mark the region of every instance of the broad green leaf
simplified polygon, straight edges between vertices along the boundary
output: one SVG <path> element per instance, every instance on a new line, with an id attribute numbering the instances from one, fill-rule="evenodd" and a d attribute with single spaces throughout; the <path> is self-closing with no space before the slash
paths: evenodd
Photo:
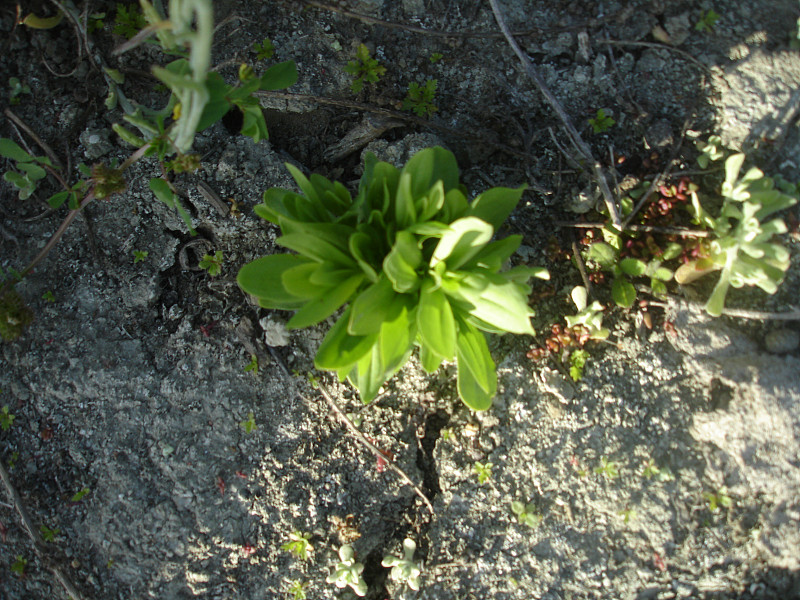
<path id="1" fill-rule="evenodd" d="M 589 248 L 587 255 L 587 259 L 596 262 L 602 269 L 611 269 L 616 264 L 618 253 L 612 246 L 604 242 L 594 242 Z"/>
<path id="2" fill-rule="evenodd" d="M 378 333 L 362 336 L 351 336 L 347 331 L 352 305 L 344 312 L 325 337 L 322 342 L 315 358 L 315 367 L 323 370 L 340 371 L 345 368 L 348 372 L 362 357 L 370 351 L 378 338 Z"/>
<path id="3" fill-rule="evenodd" d="M 422 284 L 417 315 L 417 324 L 423 344 L 428 345 L 434 353 L 448 360 L 452 360 L 455 356 L 456 338 L 456 327 L 452 309 L 446 296 L 440 288 L 434 288 L 434 283 L 429 279 L 425 279 Z"/>
<path id="4" fill-rule="evenodd" d="M 31 181 L 37 181 L 43 179 L 46 175 L 46 170 L 37 164 L 33 163 L 18 163 L 17 166 L 20 170 L 26 174 L 27 178 Z"/>
<path id="5" fill-rule="evenodd" d="M 338 265 L 349 267 L 356 267 L 356 262 L 349 254 L 348 239 L 353 229 L 344 226 L 330 223 L 303 223 L 288 221 L 281 218 L 281 225 L 284 235 L 276 239 L 277 243 L 296 252 L 319 262 L 332 262 Z"/>
<path id="6" fill-rule="evenodd" d="M 32 162 L 34 158 L 13 141 L 7 138 L 0 138 L 0 156 L 22 163 Z"/>
<path id="7" fill-rule="evenodd" d="M 418 288 L 420 284 L 419 276 L 416 272 L 422 261 L 422 254 L 418 247 L 414 236 L 404 231 L 399 231 L 392 249 L 383 262 L 383 270 L 392 283 L 394 290 L 400 293 L 408 293 Z"/>
<path id="8" fill-rule="evenodd" d="M 438 262 L 445 261 L 449 270 L 456 270 L 487 245 L 493 234 L 493 229 L 490 224 L 476 217 L 464 217 L 451 223 L 440 239 L 434 251 L 431 261 L 431 266 L 435 266 Z"/>
<path id="9" fill-rule="evenodd" d="M 364 275 L 360 273 L 353 276 L 338 286 L 323 291 L 321 295 L 304 305 L 287 323 L 287 329 L 298 329 L 317 324 L 333 314 L 344 304 L 349 301 L 363 281 Z"/>
<path id="10" fill-rule="evenodd" d="M 666 282 L 672 279 L 673 273 L 670 269 L 663 267 L 658 267 L 652 275 L 653 279 L 654 279 Z"/>
<path id="11" fill-rule="evenodd" d="M 474 410 L 486 410 L 490 407 L 497 388 L 497 380 L 495 365 L 489 352 L 484 334 L 479 331 L 474 327 L 463 321 L 459 323 L 459 332 L 457 342 L 457 385 L 460 398 L 470 408 Z"/>
<path id="12" fill-rule="evenodd" d="M 676 258 L 682 254 L 683 250 L 682 245 L 675 242 L 670 242 L 672 243 L 668 243 L 666 248 L 661 256 L 662 261 L 667 261 Z"/>
<path id="13" fill-rule="evenodd" d="M 440 214 L 436 218 L 444 223 L 449 223 L 463 216 L 467 216 L 466 214 L 469 208 L 468 202 L 463 190 L 455 188 L 446 192 L 445 203 Z"/>
<path id="14" fill-rule="evenodd" d="M 339 285 L 354 275 L 361 273 L 359 270 L 351 267 L 347 268 L 342 268 L 330 262 L 322 262 L 318 267 L 311 275 L 309 280 L 311 284 L 322 287 L 331 287 Z"/>
<path id="15" fill-rule="evenodd" d="M 58 192 L 49 198 L 47 201 L 51 208 L 56 209 L 65 203 L 69 197 L 71 192 L 66 190 Z"/>
<path id="16" fill-rule="evenodd" d="M 304 195 L 315 204 L 321 207 L 324 206 L 317 192 L 316 187 L 312 185 L 308 178 L 303 174 L 301 170 L 290 163 L 286 162 L 285 166 L 297 183 Z"/>
<path id="17" fill-rule="evenodd" d="M 612 297 L 617 305 L 626 308 L 630 308 L 633 304 L 636 298 L 636 291 L 633 285 L 627 281 L 624 277 L 616 277 L 612 283 Z"/>
<path id="18" fill-rule="evenodd" d="M 647 270 L 647 265 L 641 260 L 634 258 L 624 258 L 619 262 L 619 266 L 623 273 L 635 277 L 644 275 Z"/>
<path id="19" fill-rule="evenodd" d="M 396 292 L 392 289 L 392 284 L 385 274 L 382 274 L 377 282 L 363 290 L 353 302 L 348 328 L 348 332 L 352 335 L 366 335 L 378 332 L 383 322 L 387 320 L 395 309 Z"/>
<path id="20" fill-rule="evenodd" d="M 375 242 L 369 235 L 363 232 L 357 232 L 350 236 L 348 243 L 349 243 L 350 253 L 366 276 L 370 281 L 374 282 L 378 281 L 379 276 L 376 270 L 371 263 L 372 260 L 379 262 L 374 256 Z"/>
<path id="21" fill-rule="evenodd" d="M 301 307 L 306 301 L 287 292 L 282 283 L 282 277 L 284 272 L 297 266 L 309 263 L 308 259 L 295 255 L 285 254 L 278 254 L 260 258 L 244 265 L 240 270 L 237 277 L 237 282 L 244 292 L 258 298 L 262 307 L 286 310 L 293 310 Z"/>
<path id="22" fill-rule="evenodd" d="M 239 105 L 243 113 L 243 124 L 241 130 L 241 134 L 251 138 L 256 143 L 269 138 L 267 127 L 261 107 L 257 103 L 254 105 Z"/>
<path id="23" fill-rule="evenodd" d="M 421 365 L 426 372 L 430 374 L 438 370 L 439 367 L 444 359 L 442 356 L 438 355 L 428 346 L 423 343 L 420 346 L 420 353 L 419 353 Z"/>
<path id="24" fill-rule="evenodd" d="M 321 286 L 310 281 L 313 274 L 321 267 L 320 263 L 314 262 L 307 262 L 285 270 L 281 275 L 281 282 L 284 288 L 289 295 L 305 300 L 309 300 L 318 297 L 323 289 L 330 286 Z"/>
<path id="25" fill-rule="evenodd" d="M 516 282 L 508 280 L 499 274 L 489 274 L 467 273 L 460 280 L 457 286 L 451 287 L 446 285 L 442 288 L 459 303 L 460 308 L 496 329 L 507 332 L 534 335 L 530 320 L 533 312 L 528 305 L 526 295 L 522 293 Z"/>
<path id="26" fill-rule="evenodd" d="M 459 169 L 455 157 L 450 151 L 438 146 L 421 150 L 411 157 L 402 170 L 400 174 L 410 174 L 412 178 L 411 187 L 411 196 L 414 198 L 426 195 L 430 189 L 438 181 L 442 181 L 445 193 L 458 186 Z"/>
<path id="27" fill-rule="evenodd" d="M 264 91 L 285 89 L 295 84 L 298 78 L 298 73 L 294 61 L 286 61 L 272 66 L 261 76 L 259 89 Z"/>
<path id="28" fill-rule="evenodd" d="M 149 182 L 149 186 L 151 190 L 156 196 L 158 199 L 171 208 L 175 208 L 175 195 L 167 181 L 161 178 L 152 178 Z"/>
<path id="29" fill-rule="evenodd" d="M 217 72 L 211 72 L 207 75 L 205 84 L 208 95 L 208 100 L 205 105 L 199 121 L 197 125 L 197 131 L 202 131 L 218 121 L 231 109 L 232 105 L 226 97 L 226 95 L 231 88 Z"/>
<path id="30" fill-rule="evenodd" d="M 416 316 L 410 299 L 404 299 L 398 296 L 395 300 L 396 309 L 394 318 L 388 319 L 381 325 L 380 332 L 379 345 L 381 362 L 387 374 L 385 378 L 387 379 L 405 364 L 413 349 L 417 331 Z"/>
<path id="31" fill-rule="evenodd" d="M 348 377 L 352 385 L 358 389 L 360 398 L 363 404 L 368 404 L 377 396 L 381 387 L 388 377 L 386 371 L 381 363 L 378 342 L 375 342 L 369 352 L 364 355 L 356 364 L 349 374 Z"/>
<path id="32" fill-rule="evenodd" d="M 481 249 L 478 253 L 463 265 L 463 269 L 468 270 L 479 266 L 487 269 L 493 272 L 498 272 L 510 258 L 520 245 L 523 237 L 519 235 L 512 235 L 500 240 L 492 241 Z"/>
<path id="33" fill-rule="evenodd" d="M 415 206 L 416 212 L 418 216 L 417 220 L 422 223 L 430 220 L 440 211 L 444 204 L 445 194 L 442 181 L 437 181 L 426 195 L 416 198 Z"/>
<path id="34" fill-rule="evenodd" d="M 517 205 L 523 193 L 527 186 L 524 185 L 515 189 L 500 187 L 491 188 L 480 195 L 473 201 L 468 211 L 468 215 L 476 217 L 490 224 L 495 231 L 499 229 Z"/>
<path id="35" fill-rule="evenodd" d="M 395 218 L 398 228 L 403 230 L 408 228 L 417 222 L 417 217 L 412 189 L 412 174 L 404 170 L 400 176 L 395 201 Z"/>

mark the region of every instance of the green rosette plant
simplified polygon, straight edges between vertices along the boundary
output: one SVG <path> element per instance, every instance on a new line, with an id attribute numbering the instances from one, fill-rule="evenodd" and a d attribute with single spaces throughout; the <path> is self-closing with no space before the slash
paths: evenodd
<path id="1" fill-rule="evenodd" d="M 775 236 L 787 232 L 787 227 L 781 218 L 765 221 L 766 217 L 792 206 L 798 201 L 796 197 L 775 187 L 774 180 L 755 167 L 749 169 L 740 178 L 740 171 L 745 159 L 745 154 L 736 154 L 727 158 L 725 168 L 726 176 L 721 189 L 723 203 L 718 217 L 714 218 L 702 207 L 696 193 L 692 191 L 692 205 L 696 221 L 710 229 L 715 237 L 709 242 L 709 256 L 689 262 L 678 269 L 676 279 L 680 284 L 688 283 L 710 272 L 720 271 L 719 279 L 705 307 L 710 316 L 721 316 L 729 287 L 756 286 L 771 294 L 776 292 L 790 264 L 790 254 L 786 248 L 772 241 Z"/>
<path id="2" fill-rule="evenodd" d="M 493 241 L 493 235 L 516 206 L 525 188 L 491 188 L 470 202 L 460 181 L 454 154 L 438 146 L 417 152 L 401 170 L 368 154 L 355 199 L 342 184 L 313 173 L 308 179 L 293 165 L 286 164 L 302 192 L 273 188 L 267 191 L 255 213 L 283 230 L 277 243 L 297 253 L 265 256 L 245 265 L 238 274 L 238 285 L 264 308 L 297 311 L 287 324 L 291 330 L 315 325 L 344 309 L 322 342 L 315 358 L 316 368 L 335 372 L 341 381 L 347 379 L 358 389 L 365 404 L 375 398 L 382 384 L 403 366 L 416 346 L 425 372 L 434 373 L 444 361 L 456 361 L 458 394 L 465 404 L 475 410 L 489 409 L 497 388 L 496 372 L 484 332 L 534 334 L 529 320 L 533 313 L 527 302 L 530 277 L 548 278 L 545 269 L 522 266 L 501 270 L 522 240 L 516 235 Z"/>

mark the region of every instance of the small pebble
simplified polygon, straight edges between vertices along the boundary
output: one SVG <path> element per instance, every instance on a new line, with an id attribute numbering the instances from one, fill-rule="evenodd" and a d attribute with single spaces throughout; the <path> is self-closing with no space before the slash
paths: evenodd
<path id="1" fill-rule="evenodd" d="M 773 331 L 766 335 L 764 341 L 767 351 L 774 354 L 785 354 L 795 351 L 800 345 L 800 333 L 791 329 L 779 329 Z"/>

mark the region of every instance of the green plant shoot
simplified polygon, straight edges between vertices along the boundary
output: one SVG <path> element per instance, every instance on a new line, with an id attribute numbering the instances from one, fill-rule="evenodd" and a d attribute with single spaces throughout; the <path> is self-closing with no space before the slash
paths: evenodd
<path id="1" fill-rule="evenodd" d="M 422 87 L 416 81 L 409 84 L 407 95 L 403 103 L 403 109 L 412 111 L 420 117 L 431 117 L 438 109 L 434 103 L 438 82 L 436 79 L 428 79 Z"/>
<path id="2" fill-rule="evenodd" d="M 257 215 L 280 226 L 283 234 L 276 242 L 298 254 L 281 254 L 263 257 L 243 266 L 238 275 L 239 286 L 266 308 L 297 311 L 287 324 L 290 330 L 316 325 L 345 308 L 322 342 L 315 358 L 316 368 L 335 372 L 342 381 L 348 379 L 359 391 L 364 404 L 375 398 L 381 386 L 403 366 L 416 346 L 424 369 L 431 374 L 445 361 L 456 361 L 458 394 L 465 404 L 475 410 L 489 409 L 497 388 L 497 377 L 484 332 L 531 334 L 528 280 L 532 277 L 548 278 L 547 270 L 522 265 L 505 271 L 501 270 L 522 241 L 520 235 L 492 241 L 493 235 L 516 206 L 525 188 L 491 188 L 470 202 L 460 183 L 457 162 L 451 152 L 438 147 L 420 151 L 400 170 L 369 155 L 355 199 L 343 185 L 315 174 L 308 179 L 294 166 L 286 164 L 303 193 L 274 188 L 264 193 L 264 203 L 256 207 Z"/>
<path id="3" fill-rule="evenodd" d="M 353 93 L 359 93 L 363 88 L 365 83 L 375 83 L 386 73 L 386 68 L 380 64 L 378 60 L 370 56 L 370 51 L 366 45 L 360 44 L 356 52 L 356 59 L 350 62 L 344 67 L 344 71 L 356 77 L 350 86 Z"/>

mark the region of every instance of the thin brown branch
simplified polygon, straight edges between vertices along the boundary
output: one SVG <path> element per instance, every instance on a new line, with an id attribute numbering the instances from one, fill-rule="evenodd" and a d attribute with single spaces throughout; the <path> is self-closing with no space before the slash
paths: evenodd
<path id="1" fill-rule="evenodd" d="M 38 136 L 37 133 L 12 111 L 8 108 L 6 108 L 3 113 L 21 129 L 32 138 L 37 145 L 40 146 L 50 160 L 56 166 L 63 169 L 63 165 L 51 147 Z"/>
<path id="2" fill-rule="evenodd" d="M 723 308 L 722 315 L 736 318 L 781 321 L 800 321 L 800 308 L 793 308 L 792 310 L 784 312 L 769 312 L 746 309 L 727 308 Z M 676 296 L 668 295 L 670 299 L 676 302 L 688 305 L 695 308 L 704 309 L 706 303 L 692 302 Z M 650 305 L 658 306 L 665 309 L 671 306 L 667 303 L 660 302 L 649 300 Z"/>
<path id="3" fill-rule="evenodd" d="M 432 515 L 435 513 L 431 502 L 419 486 L 417 486 L 403 470 L 399 468 L 389 456 L 383 452 L 364 435 L 352 422 L 336 403 L 322 382 L 318 382 L 318 387 L 323 397 L 331 408 L 337 415 L 351 433 L 364 445 L 378 457 L 384 460 L 387 466 L 398 475 L 406 484 L 410 486 L 423 501 Z"/>
<path id="4" fill-rule="evenodd" d="M 571 141 L 579 152 L 586 163 L 591 165 L 595 181 L 600 189 L 609 212 L 610 217 L 614 226 L 620 228 L 621 220 L 618 208 L 600 163 L 594 158 L 590 149 L 572 123 L 561 104 L 549 89 L 532 63 L 517 43 L 510 31 L 506 23 L 496 0 L 489 0 L 496 19 L 506 39 L 519 59 L 528 76 L 532 79 L 561 121 Z"/>
<path id="5" fill-rule="evenodd" d="M 702 230 L 694 230 L 676 227 L 669 227 L 642 225 L 633 224 L 627 226 L 626 230 L 637 232 L 646 232 L 659 233 L 667 235 L 674 235 L 682 237 L 687 237 L 704 238 L 710 236 L 710 232 Z M 558 226 L 585 229 L 601 229 L 607 224 L 600 222 L 580 222 L 574 223 L 570 222 L 558 221 L 554 224 Z"/>

